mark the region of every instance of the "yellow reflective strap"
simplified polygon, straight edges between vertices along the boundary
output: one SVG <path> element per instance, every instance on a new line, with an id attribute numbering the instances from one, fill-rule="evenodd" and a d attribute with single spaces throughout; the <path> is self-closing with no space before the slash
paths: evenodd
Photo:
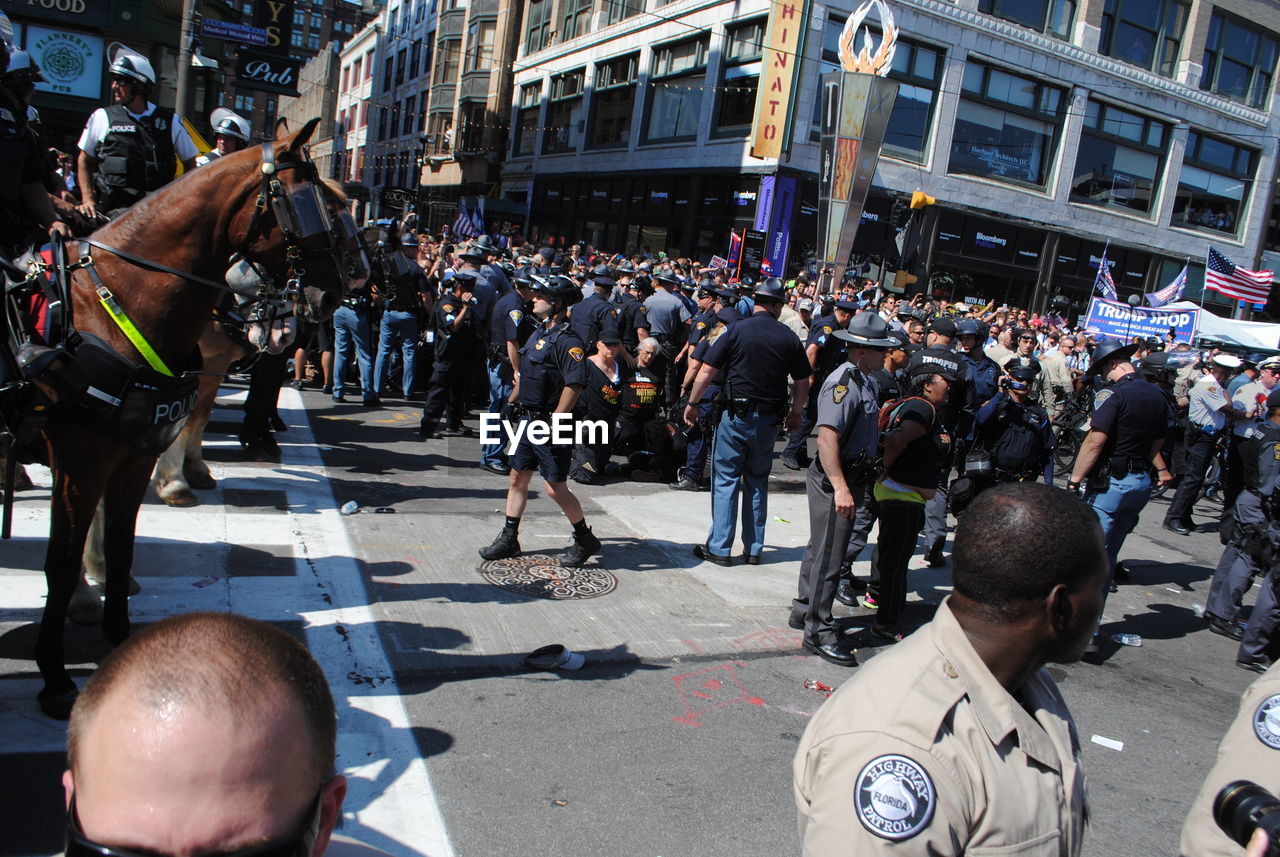
<path id="1" fill-rule="evenodd" d="M 170 377 L 174 376 L 167 366 L 115 299 L 111 292 L 101 287 L 98 291 L 100 302 L 113 320 L 137 350 L 154 370 Z"/>

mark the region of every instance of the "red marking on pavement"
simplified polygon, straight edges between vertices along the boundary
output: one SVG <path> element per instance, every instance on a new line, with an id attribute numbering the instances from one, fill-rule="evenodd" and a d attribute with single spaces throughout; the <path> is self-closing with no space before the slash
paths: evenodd
<path id="1" fill-rule="evenodd" d="M 697 641 L 690 638 L 685 638 L 681 640 L 690 650 L 692 652 L 697 655 L 701 655 L 705 654 L 705 650 Z"/>
<path id="2" fill-rule="evenodd" d="M 764 699 L 749 695 L 737 677 L 734 663 L 724 663 L 673 677 L 677 692 L 684 709 L 683 715 L 672 718 L 677 722 L 696 727 L 703 725 L 701 718 L 711 712 L 739 702 L 745 702 L 754 706 L 764 706 Z"/>
<path id="3" fill-rule="evenodd" d="M 733 641 L 729 644 L 732 648 L 752 650 L 772 649 L 785 652 L 791 652 L 797 649 L 802 638 L 802 632 L 788 629 L 772 628 L 745 636 Z"/>

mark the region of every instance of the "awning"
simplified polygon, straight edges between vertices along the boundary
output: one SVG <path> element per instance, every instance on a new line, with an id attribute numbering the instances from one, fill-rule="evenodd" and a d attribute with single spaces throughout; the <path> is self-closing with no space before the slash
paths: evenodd
<path id="1" fill-rule="evenodd" d="M 1201 310 L 1198 336 L 1203 339 L 1212 339 L 1230 345 L 1234 345 L 1246 351 L 1260 351 L 1269 353 L 1280 351 L 1280 324 L 1239 320 L 1224 318 L 1205 309 Z M 1188 301 L 1182 301 L 1161 307 L 1162 310 L 1201 309 L 1198 304 Z"/>

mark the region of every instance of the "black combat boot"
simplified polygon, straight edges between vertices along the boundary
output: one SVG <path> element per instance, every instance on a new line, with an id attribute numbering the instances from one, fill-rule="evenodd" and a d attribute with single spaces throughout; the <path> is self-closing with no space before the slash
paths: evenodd
<path id="1" fill-rule="evenodd" d="M 574 540 L 565 553 L 561 560 L 561 566 L 581 566 L 592 556 L 599 552 L 602 546 L 600 541 L 589 528 L 585 528 L 585 533 L 575 533 Z"/>
<path id="2" fill-rule="evenodd" d="M 479 550 L 479 555 L 486 560 L 494 560 L 512 557 L 520 553 L 520 547 L 515 529 L 504 528 L 490 545 Z"/>

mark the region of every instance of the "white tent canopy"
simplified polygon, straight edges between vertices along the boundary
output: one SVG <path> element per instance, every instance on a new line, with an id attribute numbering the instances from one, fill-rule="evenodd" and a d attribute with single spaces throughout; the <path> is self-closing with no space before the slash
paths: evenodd
<path id="1" fill-rule="evenodd" d="M 1280 350 L 1280 324 L 1247 321 L 1224 318 L 1215 314 L 1193 302 L 1183 301 L 1163 306 L 1162 310 L 1183 310 L 1194 309 L 1201 310 L 1198 336 L 1237 345 L 1247 351 L 1259 351 L 1272 352 Z"/>

